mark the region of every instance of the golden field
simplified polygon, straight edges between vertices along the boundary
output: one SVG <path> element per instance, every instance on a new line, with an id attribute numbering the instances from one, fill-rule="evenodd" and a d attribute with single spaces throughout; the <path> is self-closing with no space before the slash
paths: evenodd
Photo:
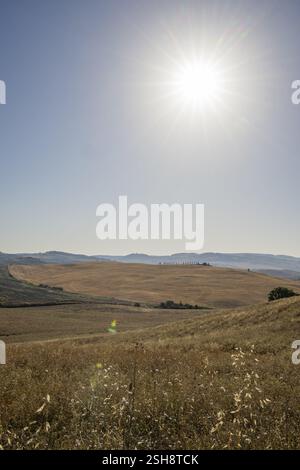
<path id="1" fill-rule="evenodd" d="M 300 448 L 300 413 L 299 409 L 300 367 L 291 363 L 291 343 L 298 338 L 300 330 L 300 299 L 296 298 L 269 303 L 262 302 L 255 305 L 206 310 L 162 310 L 144 306 L 94 303 L 37 307 L 0 308 L 2 336 L 7 342 L 7 366 L 0 366 L 0 446 L 4 449 L 291 449 Z M 269 286 L 279 285 L 279 281 L 250 273 L 237 273 L 235 278 L 262 279 L 259 295 L 265 298 Z M 172 299 L 177 300 L 176 289 L 171 283 L 163 284 L 157 280 L 161 293 L 150 301 L 165 299 L 173 291 Z M 224 287 L 225 304 L 233 299 L 242 303 L 245 286 L 235 283 L 236 297 Z M 190 286 L 183 276 L 181 294 L 188 296 L 182 300 L 201 302 L 205 300 L 195 290 L 191 299 L 183 285 Z M 249 283 L 245 303 L 257 296 L 258 282 L 253 290 Z M 108 333 L 107 328 L 112 318 L 117 319 L 117 334 Z M 121 297 L 118 285 L 111 282 L 109 295 Z M 126 284 L 134 271 L 140 272 L 141 267 L 124 265 L 124 269 L 129 268 Z M 65 273 L 59 277 L 59 285 L 72 267 L 56 268 L 56 272 Z M 189 266 L 182 270 L 177 268 L 178 278 L 184 273 L 193 271 Z M 146 300 L 146 288 L 137 300 Z M 43 267 L 48 277 L 54 268 Z M 231 270 L 214 270 L 227 273 L 234 277 Z M 98 292 L 96 281 L 92 293 Z M 77 274 L 73 277 L 79 283 Z M 77 271 L 84 272 L 83 266 Z"/>
<path id="2" fill-rule="evenodd" d="M 184 302 L 215 307 L 232 307 L 244 305 L 250 305 L 265 301 L 270 290 L 276 287 L 282 283 L 287 286 L 300 291 L 300 281 L 281 280 L 262 274 L 240 270 L 192 265 L 151 265 L 104 262 L 102 263 L 83 263 L 75 265 L 26 265 L 22 266 L 14 265 L 9 268 L 11 274 L 17 279 L 38 285 L 42 283 L 52 286 L 64 287 L 65 291 L 88 295 L 105 296 L 134 301 L 150 303 L 158 303 L 170 299 L 179 302 Z"/>

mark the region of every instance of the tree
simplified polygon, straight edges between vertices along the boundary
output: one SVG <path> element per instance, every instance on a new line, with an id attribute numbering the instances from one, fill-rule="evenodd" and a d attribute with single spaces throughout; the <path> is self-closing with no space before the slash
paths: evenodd
<path id="1" fill-rule="evenodd" d="M 269 301 L 273 301 L 285 298 L 294 297 L 292 296 L 297 296 L 299 295 L 292 290 L 285 287 L 278 287 L 274 289 L 269 293 L 268 298 Z"/>

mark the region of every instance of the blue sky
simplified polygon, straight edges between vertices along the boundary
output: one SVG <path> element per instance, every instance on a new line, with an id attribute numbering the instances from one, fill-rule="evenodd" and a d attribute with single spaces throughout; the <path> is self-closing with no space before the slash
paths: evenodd
<path id="1" fill-rule="evenodd" d="M 126 194 L 130 202 L 150 203 L 204 203 L 206 208 L 205 251 L 246 252 L 266 252 L 300 256 L 299 235 L 300 168 L 299 149 L 300 107 L 291 104 L 291 82 L 300 78 L 299 32 L 300 4 L 296 1 L 218 1 L 52 0 L 0 0 L 0 79 L 5 80 L 7 88 L 7 104 L 0 107 L 0 214 L 1 220 L 0 251 L 11 252 L 61 250 L 93 254 L 138 252 L 169 253 L 183 250 L 182 242 L 100 241 L 96 238 L 96 207 L 103 202 L 116 203 L 119 195 Z M 231 95 L 212 112 L 199 116 L 188 110 L 181 112 L 174 98 L 167 96 L 164 87 L 171 63 L 188 57 L 193 49 L 203 49 L 209 54 L 215 49 L 231 74 Z"/>

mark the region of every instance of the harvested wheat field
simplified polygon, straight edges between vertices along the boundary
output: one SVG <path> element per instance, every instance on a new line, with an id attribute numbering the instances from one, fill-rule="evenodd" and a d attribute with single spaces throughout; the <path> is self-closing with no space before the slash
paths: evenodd
<path id="1" fill-rule="evenodd" d="M 150 265 L 107 262 L 105 263 L 89 263 L 74 265 L 14 265 L 9 268 L 11 275 L 18 279 L 38 285 L 42 283 L 52 286 L 63 287 L 65 291 L 90 295 L 114 297 L 120 299 L 142 302 L 157 303 L 170 299 L 179 302 L 184 302 L 215 307 L 231 307 L 254 304 L 265 301 L 270 290 L 281 284 L 300 292 L 300 282 L 276 279 L 266 275 L 240 270 L 225 268 L 219 268 L 197 265 Z"/>
<path id="2" fill-rule="evenodd" d="M 300 330 L 300 302 L 297 298 L 256 306 L 214 311 L 199 317 L 155 327 L 116 334 L 47 342 L 7 345 L 7 366 L 0 368 L 0 411 L 1 421 L 0 446 L 4 449 L 277 449 L 300 449 L 300 414 L 299 407 L 300 379 L 299 368 L 291 363 L 291 345 Z"/>
<path id="3" fill-rule="evenodd" d="M 0 308 L 0 340 L 5 340 L 6 343 L 28 342 L 61 338 L 86 337 L 92 335 L 107 335 L 107 330 L 113 320 L 117 321 L 117 331 L 122 332 L 151 327 L 189 318 L 196 318 L 208 311 L 202 310 L 193 310 L 183 309 L 179 310 L 137 307 L 129 305 L 91 303 L 81 304 L 75 304 L 34 306 L 30 307 Z"/>

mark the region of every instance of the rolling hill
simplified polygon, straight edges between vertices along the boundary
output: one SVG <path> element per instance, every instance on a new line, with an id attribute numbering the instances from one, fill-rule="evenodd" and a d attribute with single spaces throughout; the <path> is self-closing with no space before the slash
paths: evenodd
<path id="1" fill-rule="evenodd" d="M 300 280 L 300 258 L 289 256 L 279 255 L 248 253 L 177 253 L 171 255 L 159 256 L 136 253 L 121 256 L 105 255 L 92 255 L 76 254 L 59 251 L 49 251 L 42 253 L 30 253 L 8 254 L 0 252 L 0 265 L 17 264 L 69 264 L 99 262 L 113 262 L 151 264 L 157 265 L 162 264 L 172 265 L 181 264 L 199 264 L 208 263 L 217 267 L 229 267 L 239 269 L 250 269 L 256 272 L 264 273 L 272 276 L 296 280 Z"/>
<path id="2" fill-rule="evenodd" d="M 25 253 L 9 254 L 0 252 L 0 264 L 71 264 L 85 262 L 94 262 L 113 261 L 129 263 L 156 264 L 177 264 L 192 263 L 196 264 L 209 263 L 215 266 L 245 269 L 250 269 L 255 271 L 262 270 L 272 270 L 285 272 L 286 271 L 293 271 L 300 274 L 300 258 L 291 256 L 253 253 L 177 253 L 170 255 L 151 255 L 140 253 L 133 253 L 126 255 L 115 256 L 113 255 L 91 255 L 77 254 L 60 251 L 48 251 L 41 253 Z"/>
<path id="3" fill-rule="evenodd" d="M 87 302 L 91 301 L 87 296 L 74 293 L 67 293 L 60 289 L 51 288 L 46 286 L 42 287 L 31 285 L 30 284 L 16 279 L 11 276 L 6 266 L 0 266 L 0 307 L 10 307 L 50 305 L 67 304 Z M 91 299 L 93 300 L 95 303 L 95 299 Z"/>
<path id="4" fill-rule="evenodd" d="M 116 263 L 88 263 L 73 265 L 14 265 L 9 268 L 11 274 L 17 279 L 38 285 L 42 283 L 56 287 L 63 287 L 65 291 L 87 295 L 106 296 L 130 301 L 148 303 L 153 305 L 169 299 L 176 301 L 213 307 L 233 307 L 253 304 L 265 301 L 270 290 L 281 284 L 300 292 L 300 282 L 276 279 L 266 275 L 235 269 L 193 265 L 156 265 L 128 264 Z"/>

